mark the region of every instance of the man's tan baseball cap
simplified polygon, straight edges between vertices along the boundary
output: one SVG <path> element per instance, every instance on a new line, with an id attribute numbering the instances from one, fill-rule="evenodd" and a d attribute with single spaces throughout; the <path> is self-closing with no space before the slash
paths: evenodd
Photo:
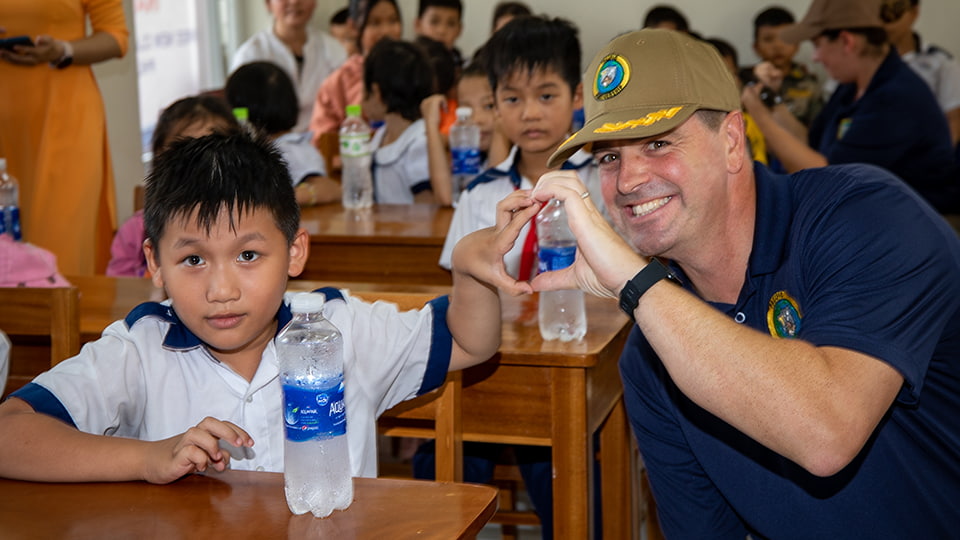
<path id="1" fill-rule="evenodd" d="M 798 23 L 783 28 L 780 33 L 780 37 L 784 42 L 796 44 L 818 36 L 825 31 L 832 30 L 860 28 L 883 27 L 883 22 L 881 18 L 882 0 L 814 0 L 803 19 Z"/>
<path id="2" fill-rule="evenodd" d="M 644 29 L 619 36 L 606 45 L 595 57 L 584 75 L 584 94 L 585 123 L 583 128 L 564 141 L 548 162 L 548 167 L 556 167 L 579 149 L 596 141 L 643 138 L 664 133 L 682 124 L 697 110 L 706 109 L 725 111 L 739 110 L 741 106 L 738 88 L 731 74 L 712 45 L 678 31 L 659 29 Z"/>

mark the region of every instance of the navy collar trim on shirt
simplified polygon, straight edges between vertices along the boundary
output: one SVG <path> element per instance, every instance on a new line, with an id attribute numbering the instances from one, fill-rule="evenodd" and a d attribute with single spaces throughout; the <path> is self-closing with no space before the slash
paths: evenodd
<path id="1" fill-rule="evenodd" d="M 498 165 L 483 172 L 479 175 L 468 185 L 467 190 L 471 190 L 478 185 L 493 181 L 508 176 L 515 189 L 520 189 L 522 185 L 522 176 L 519 171 L 518 166 L 519 158 L 521 150 L 515 145 L 506 160 Z M 575 153 L 562 164 L 560 170 L 579 170 L 591 164 L 594 156 L 582 150 Z M 535 183 L 535 179 L 531 181 Z"/>
<path id="2" fill-rule="evenodd" d="M 155 302 L 146 302 L 137 306 L 125 317 L 124 321 L 128 329 L 133 327 L 140 320 L 146 318 L 158 318 L 168 323 L 169 325 L 163 344 L 165 348 L 176 350 L 188 350 L 206 346 L 204 342 L 184 325 L 171 305 Z M 277 323 L 277 334 L 291 321 L 292 315 L 289 305 L 283 301 L 276 315 Z M 325 293 L 328 299 L 338 298 L 342 299 L 342 295 L 337 289 L 332 289 L 333 293 L 327 293 L 327 288 L 317 290 Z"/>

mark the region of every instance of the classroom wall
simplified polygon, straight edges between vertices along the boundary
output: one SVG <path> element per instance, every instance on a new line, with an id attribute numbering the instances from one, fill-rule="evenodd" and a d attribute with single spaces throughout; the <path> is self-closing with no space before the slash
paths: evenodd
<path id="1" fill-rule="evenodd" d="M 812 0 L 779 0 L 773 1 L 743 0 L 674 0 L 670 2 L 618 0 L 524 0 L 535 12 L 564 17 L 574 22 L 579 27 L 585 66 L 598 50 L 613 37 L 623 32 L 638 28 L 650 7 L 661 4 L 670 4 L 685 14 L 693 29 L 705 37 L 721 37 L 732 43 L 739 53 L 741 65 L 753 64 L 757 59 L 752 50 L 752 18 L 761 10 L 771 5 L 782 5 L 800 19 Z M 956 24 L 960 19 L 960 0 L 923 0 L 917 28 L 927 42 L 934 43 L 960 57 L 960 34 L 956 30 Z M 458 44 L 461 50 L 468 55 L 489 37 L 492 12 L 498 0 L 462 0 L 464 5 L 464 29 Z M 270 18 L 263 1 L 246 1 L 244 31 L 249 35 L 270 25 Z M 318 0 L 313 22 L 317 28 L 326 29 L 329 17 L 347 2 L 333 0 Z M 405 37 L 412 37 L 414 20 L 417 14 L 418 0 L 398 0 L 403 18 Z M 801 57 L 808 60 L 810 53 L 809 43 L 801 49 Z"/>
<path id="2" fill-rule="evenodd" d="M 128 51 L 124 58 L 112 60 L 95 65 L 93 69 L 106 107 L 108 136 L 114 169 L 117 207 L 117 227 L 132 214 L 134 187 L 144 179 L 144 168 L 140 158 L 142 153 L 139 118 L 136 48 L 136 36 L 133 30 L 133 0 L 124 0 L 123 4 L 128 28 L 130 32 Z"/>
<path id="3" fill-rule="evenodd" d="M 132 214 L 132 194 L 135 185 L 142 181 L 144 169 L 140 159 L 136 67 L 136 37 L 132 28 L 133 0 L 123 0 L 131 33 L 130 48 L 126 58 L 97 65 L 95 69 L 107 108 L 108 127 L 116 177 L 118 223 Z M 535 12 L 564 17 L 574 22 L 580 30 L 584 67 L 601 47 L 615 35 L 639 27 L 647 10 L 661 2 L 620 0 L 526 0 Z M 675 0 L 669 3 L 685 13 L 693 29 L 706 37 L 721 37 L 731 42 L 738 50 L 741 64 L 748 65 L 757 61 L 752 49 L 752 20 L 755 14 L 774 2 L 750 0 Z M 917 28 L 927 43 L 934 43 L 960 57 L 960 36 L 955 27 L 960 18 L 960 0 L 924 0 Z M 464 30 L 457 44 L 467 56 L 489 37 L 492 10 L 498 0 L 464 0 Z M 245 0 L 239 3 L 239 22 L 243 38 L 270 26 L 271 20 L 263 0 Z M 326 29 L 328 19 L 346 2 L 338 0 L 318 0 L 313 23 L 317 28 Z M 398 0 L 403 15 L 405 37 L 411 38 L 419 0 Z M 783 0 L 776 3 L 792 11 L 800 19 L 812 0 Z M 798 55 L 801 60 L 809 61 L 811 50 L 807 43 Z"/>

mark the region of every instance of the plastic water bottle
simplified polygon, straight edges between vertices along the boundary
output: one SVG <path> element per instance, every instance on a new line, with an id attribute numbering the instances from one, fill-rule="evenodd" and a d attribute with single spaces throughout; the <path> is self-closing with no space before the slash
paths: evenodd
<path id="1" fill-rule="evenodd" d="M 573 290 L 541 291 L 539 299 L 538 323 L 543 340 L 555 340 L 568 341 L 582 339 L 586 332 L 586 319 L 584 299 L 584 293 L 578 289 Z M 559 270 L 573 264 L 576 253 L 576 240 L 569 228 L 563 202 L 552 198 L 536 216 L 536 226 L 539 249 L 539 272 Z"/>
<path id="2" fill-rule="evenodd" d="M 339 134 L 342 165 L 341 183 L 342 187 L 342 204 L 344 208 L 350 209 L 369 208 L 373 203 L 373 188 L 371 166 L 371 150 L 370 146 L 371 132 L 370 128 L 362 118 L 360 105 L 347 105 L 346 110 L 346 117 L 341 126 Z"/>
<path id="3" fill-rule="evenodd" d="M 460 194 L 481 171 L 480 138 L 480 127 L 472 121 L 472 109 L 468 107 L 457 107 L 456 112 L 456 120 L 450 129 L 449 138 L 452 157 L 452 179 L 453 183 L 452 192 L 454 203 L 458 200 Z"/>
<path id="4" fill-rule="evenodd" d="M 343 342 L 339 330 L 321 315 L 325 297 L 316 293 L 297 293 L 292 300 L 293 321 L 275 338 L 282 386 L 285 434 L 284 455 L 284 486 L 288 506 L 295 515 L 311 512 L 318 517 L 326 517 L 334 510 L 347 508 L 353 500 L 353 486 L 346 430 L 347 424 L 343 378 Z"/>
<path id="5" fill-rule="evenodd" d="M 5 158 L 0 158 L 0 234 L 8 234 L 18 241 L 22 239 L 19 204 L 19 185 L 17 179 L 7 172 L 7 163 Z"/>

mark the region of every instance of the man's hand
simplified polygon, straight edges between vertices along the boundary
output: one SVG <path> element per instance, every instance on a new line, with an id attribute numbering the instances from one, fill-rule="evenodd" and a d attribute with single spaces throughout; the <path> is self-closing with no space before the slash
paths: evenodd
<path id="1" fill-rule="evenodd" d="M 553 171 L 542 176 L 532 193 L 532 198 L 542 203 L 554 198 L 563 200 L 571 230 L 578 241 L 576 258 L 574 264 L 562 270 L 540 274 L 531 283 L 534 290 L 553 290 L 577 288 L 599 297 L 617 297 L 624 284 L 636 274 L 648 262 L 639 255 L 616 233 L 590 199 L 582 195 L 588 192 L 574 171 Z"/>
<path id="2" fill-rule="evenodd" d="M 158 484 L 165 484 L 176 480 L 187 474 L 206 471 L 208 467 L 212 467 L 217 471 L 223 472 L 229 465 L 229 454 L 219 447 L 219 441 L 222 440 L 236 447 L 253 447 L 254 441 L 244 430 L 230 422 L 208 417 L 202 420 L 199 424 L 180 435 L 152 443 L 144 458 L 144 480 Z"/>

